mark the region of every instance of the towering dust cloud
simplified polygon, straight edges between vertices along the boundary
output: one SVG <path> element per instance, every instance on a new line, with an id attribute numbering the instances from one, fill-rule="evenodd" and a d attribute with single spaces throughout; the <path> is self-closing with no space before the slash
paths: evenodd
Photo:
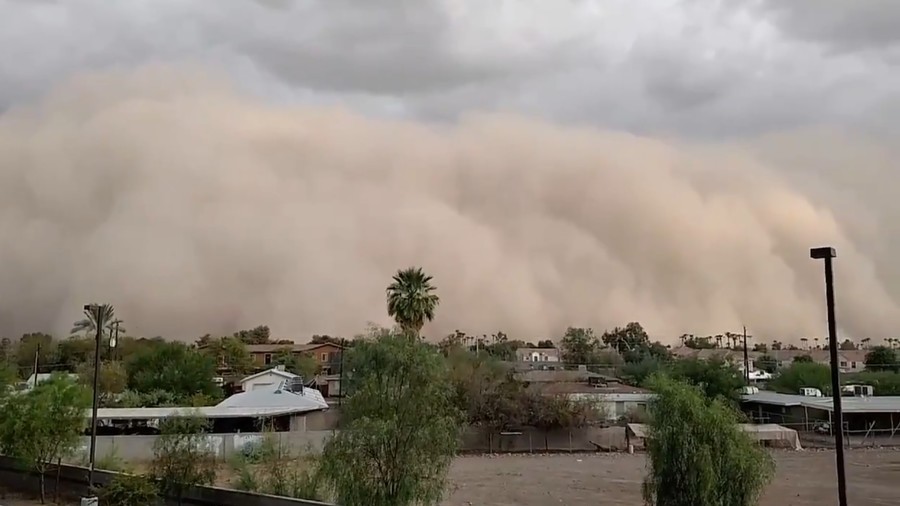
<path id="1" fill-rule="evenodd" d="M 828 192 L 800 193 L 784 175 L 789 168 L 764 164 L 766 144 L 775 155 L 815 145 L 817 150 L 842 148 L 817 144 L 816 136 L 786 134 L 774 142 L 700 146 L 589 129 L 567 128 L 518 117 L 476 114 L 447 126 L 373 120 L 343 110 L 275 107 L 239 94 L 212 78 L 182 70 L 150 68 L 129 74 L 100 74 L 69 82 L 39 104 L 6 112 L 0 119 L 0 327 L 5 335 L 41 330 L 66 332 L 85 302 L 111 302 L 134 333 L 184 339 L 267 322 L 277 336 L 304 338 L 314 333 L 353 335 L 370 322 L 387 323 L 383 291 L 395 269 L 419 264 L 434 276 L 442 301 L 437 320 L 425 330 L 433 339 L 455 328 L 477 333 L 500 330 L 527 339 L 558 336 L 567 325 L 604 328 L 638 319 L 657 337 L 671 342 L 678 333 L 736 331 L 745 323 L 758 337 L 789 340 L 824 333 L 822 266 L 808 259 L 808 247 L 827 243 L 838 247 L 839 321 L 853 335 L 886 335 L 900 323 L 898 305 L 886 288 L 892 280 L 879 267 L 872 216 L 839 223 L 820 198 Z"/>

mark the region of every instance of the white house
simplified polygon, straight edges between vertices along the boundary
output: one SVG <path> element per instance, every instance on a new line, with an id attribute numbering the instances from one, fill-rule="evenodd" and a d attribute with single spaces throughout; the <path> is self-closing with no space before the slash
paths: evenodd
<path id="1" fill-rule="evenodd" d="M 298 375 L 285 371 L 283 365 L 248 376 L 239 381 L 244 392 L 248 392 L 260 389 L 271 389 L 283 382 L 292 380 L 299 377 Z"/>
<path id="2" fill-rule="evenodd" d="M 559 350 L 555 348 L 520 348 L 516 350 L 516 356 L 519 361 L 532 362 L 560 362 L 560 357 Z"/>
<path id="3" fill-rule="evenodd" d="M 37 374 L 32 374 L 24 383 L 24 389 L 29 390 L 34 387 L 38 384 L 46 381 L 50 379 L 52 375 L 51 373 L 39 373 Z M 72 373 L 66 375 L 72 380 L 78 382 L 80 377 L 76 374 L 70 374 Z"/>
<path id="4" fill-rule="evenodd" d="M 655 397 L 654 393 L 648 390 L 617 383 L 590 385 L 585 383 L 561 382 L 541 385 L 534 385 L 537 391 L 544 395 L 562 396 L 572 401 L 591 403 L 607 421 L 615 421 L 626 415 L 631 411 L 646 408 L 647 404 Z"/>

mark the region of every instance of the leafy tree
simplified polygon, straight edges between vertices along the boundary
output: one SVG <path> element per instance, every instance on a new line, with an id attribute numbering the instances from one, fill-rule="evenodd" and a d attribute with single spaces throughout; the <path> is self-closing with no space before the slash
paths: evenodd
<path id="1" fill-rule="evenodd" d="M 895 350 L 882 346 L 877 346 L 872 348 L 866 355 L 865 359 L 866 369 L 872 371 L 896 371 L 900 370 L 900 363 Z"/>
<path id="2" fill-rule="evenodd" d="M 685 340 L 684 345 L 689 348 L 694 349 L 711 349 L 716 348 L 716 344 L 712 341 L 710 336 L 703 337 L 695 336 L 691 336 Z"/>
<path id="3" fill-rule="evenodd" d="M 601 337 L 603 343 L 621 353 L 631 350 L 635 350 L 648 347 L 650 342 L 648 335 L 639 322 L 631 322 L 623 327 L 616 327 L 610 331 L 606 331 Z"/>
<path id="4" fill-rule="evenodd" d="M 57 460 L 74 453 L 85 426 L 85 410 L 90 406 L 91 398 L 89 391 L 63 375 L 55 374 L 48 380 L 40 383 L 29 391 L 21 394 L 8 396 L 4 404 L 0 421 L 0 447 L 4 454 L 22 460 L 40 475 L 40 502 L 44 502 L 44 478 L 47 467 Z"/>
<path id="5" fill-rule="evenodd" d="M 268 326 L 264 325 L 260 325 L 252 329 L 239 331 L 234 333 L 234 337 L 246 344 L 265 344 L 270 343 L 270 330 Z"/>
<path id="6" fill-rule="evenodd" d="M 57 348 L 58 352 L 58 362 L 63 365 L 66 369 L 74 372 L 80 364 L 93 361 L 95 350 L 95 338 L 87 337 L 72 336 L 67 339 L 60 341 Z"/>
<path id="7" fill-rule="evenodd" d="M 537 343 L 536 347 L 539 348 L 555 348 L 553 341 L 548 339 L 549 340 L 539 340 Z"/>
<path id="8" fill-rule="evenodd" d="M 792 363 L 813 363 L 813 358 L 809 355 L 800 355 L 793 358 Z"/>
<path id="9" fill-rule="evenodd" d="M 321 462 L 323 476 L 342 506 L 402 506 L 438 504 L 443 494 L 447 472 L 458 443 L 460 415 L 452 403 L 453 391 L 445 361 L 435 348 L 403 336 L 382 335 L 372 340 L 358 343 L 345 359 L 351 372 L 348 376 L 348 394 L 342 409 L 345 428 L 326 443 Z"/>
<path id="10" fill-rule="evenodd" d="M 290 347 L 286 347 L 278 350 L 272 358 L 272 365 L 283 365 L 286 371 L 296 374 L 306 379 L 311 378 L 320 372 L 320 365 L 313 357 L 307 354 L 295 354 Z"/>
<path id="11" fill-rule="evenodd" d="M 218 366 L 225 368 L 234 373 L 241 375 L 249 373 L 253 368 L 253 361 L 246 344 L 240 338 L 234 337 L 220 337 L 222 338 L 205 340 L 201 352 L 211 357 Z M 205 336 L 200 340 L 204 340 Z"/>
<path id="12" fill-rule="evenodd" d="M 674 378 L 698 387 L 709 399 L 722 398 L 732 400 L 736 399 L 739 388 L 744 385 L 744 380 L 739 370 L 729 363 L 717 357 L 707 360 L 687 359 L 674 362 L 669 368 L 669 374 Z"/>
<path id="13" fill-rule="evenodd" d="M 646 444 L 649 461 L 649 469 L 643 485 L 643 493 L 646 503 L 651 506 L 748 506 L 755 505 L 763 488 L 774 475 L 774 462 L 769 454 L 738 427 L 739 415 L 733 407 L 720 400 L 708 401 L 696 388 L 657 376 L 652 382 L 657 395 L 649 407 L 650 426 Z"/>
<path id="14" fill-rule="evenodd" d="M 434 292 L 437 288 L 432 285 L 432 277 L 425 274 L 421 268 L 414 267 L 398 271 L 393 277 L 392 282 L 386 289 L 388 313 L 407 334 L 411 336 L 419 337 L 421 329 L 426 321 L 432 321 L 435 315 L 435 311 L 440 301 L 439 297 Z"/>
<path id="15" fill-rule="evenodd" d="M 36 354 L 37 356 L 39 365 L 38 372 L 44 372 L 49 371 L 47 364 L 53 364 L 57 362 L 57 348 L 52 336 L 48 334 L 38 332 L 25 334 L 21 338 L 16 350 L 16 362 L 19 369 L 23 373 L 23 377 L 26 378 L 32 374 Z"/>
<path id="16" fill-rule="evenodd" d="M 127 374 L 123 365 L 119 362 L 101 362 L 98 378 L 98 386 L 99 400 L 101 404 L 107 405 L 113 397 L 125 391 L 127 384 Z M 93 383 L 94 371 L 93 360 L 86 362 L 79 365 L 76 371 L 82 384 L 86 385 L 89 389 L 93 389 Z"/>
<path id="17" fill-rule="evenodd" d="M 845 339 L 839 346 L 839 350 L 846 351 L 854 350 L 858 349 L 857 345 L 851 340 L 849 339 Z"/>
<path id="18" fill-rule="evenodd" d="M 160 390 L 171 392 L 178 399 L 186 400 L 197 394 L 204 394 L 214 397 L 221 397 L 222 390 L 214 384 L 215 368 L 213 360 L 208 356 L 197 351 L 180 342 L 167 342 L 140 350 L 130 357 L 126 363 L 126 368 L 128 375 L 128 388 L 144 394 Z"/>
<path id="19" fill-rule="evenodd" d="M 623 380 L 633 385 L 642 385 L 652 376 L 665 370 L 667 364 L 659 359 L 651 356 L 647 356 L 638 361 L 629 361 L 623 367 L 620 374 Z"/>
<path id="20" fill-rule="evenodd" d="M 313 335 L 310 341 L 310 344 L 330 344 L 338 346 L 345 346 L 352 345 L 352 342 L 340 337 L 334 337 L 327 335 Z"/>
<path id="21" fill-rule="evenodd" d="M 600 341 L 594 334 L 593 329 L 587 328 L 579 328 L 569 327 L 560 341 L 560 349 L 563 362 L 574 364 L 591 364 L 595 362 L 596 355 L 601 346 Z"/>
<path id="22" fill-rule="evenodd" d="M 756 352 L 760 352 L 764 353 L 768 352 L 768 345 L 764 343 L 755 343 L 753 347 L 752 351 Z"/>
<path id="23" fill-rule="evenodd" d="M 213 484 L 216 476 L 215 455 L 209 450 L 204 432 L 208 429 L 206 420 L 194 417 L 178 417 L 166 419 L 159 424 L 161 434 L 154 444 L 154 458 L 151 464 L 151 476 L 159 482 L 161 490 L 165 495 L 176 499 L 180 506 L 185 491 L 192 486 Z"/>
<path id="24" fill-rule="evenodd" d="M 760 369 L 769 373 L 775 373 L 778 366 L 778 362 L 775 358 L 770 355 L 763 355 L 756 359 L 756 364 Z"/>
<path id="25" fill-rule="evenodd" d="M 798 394 L 801 388 L 817 388 L 823 392 L 830 392 L 831 376 L 829 367 L 825 365 L 811 362 L 798 362 L 795 360 L 790 366 L 781 370 L 772 380 L 769 384 L 771 388 L 782 393 Z"/>

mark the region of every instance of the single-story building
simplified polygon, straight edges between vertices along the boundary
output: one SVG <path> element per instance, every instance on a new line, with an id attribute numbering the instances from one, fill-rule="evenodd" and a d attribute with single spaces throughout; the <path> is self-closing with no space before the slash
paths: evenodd
<path id="1" fill-rule="evenodd" d="M 236 394 L 224 400 L 216 406 L 202 407 L 110 408 L 98 409 L 98 433 L 110 435 L 117 434 L 157 434 L 160 420 L 177 417 L 197 417 L 209 420 L 211 433 L 258 432 L 266 426 L 278 431 L 296 431 L 305 430 L 305 415 L 329 409 L 328 405 L 317 389 L 305 387 L 300 384 L 286 381 L 274 386 Z M 91 418 L 91 411 L 87 410 L 86 417 Z"/>
<path id="2" fill-rule="evenodd" d="M 574 402 L 586 402 L 592 405 L 603 416 L 606 421 L 616 421 L 621 419 L 631 412 L 644 409 L 654 396 L 653 392 L 642 388 L 629 386 L 616 382 L 601 383 L 597 384 L 566 382 L 533 384 L 530 389 L 544 395 L 563 396 Z"/>
<path id="3" fill-rule="evenodd" d="M 832 397 L 817 397 L 787 394 L 765 391 L 760 391 L 750 394 L 746 394 L 741 397 L 742 409 L 754 421 L 760 423 L 776 423 L 803 431 L 812 431 L 817 424 L 824 423 L 833 424 L 834 401 Z M 844 430 L 859 433 L 888 433 L 893 436 L 900 431 L 900 396 L 874 396 L 842 397 L 842 405 Z"/>
<path id="4" fill-rule="evenodd" d="M 283 365 L 279 365 L 274 368 L 262 371 L 244 378 L 238 382 L 243 392 L 248 392 L 259 389 L 270 389 L 274 386 L 286 381 L 291 381 L 301 376 L 286 371 Z"/>

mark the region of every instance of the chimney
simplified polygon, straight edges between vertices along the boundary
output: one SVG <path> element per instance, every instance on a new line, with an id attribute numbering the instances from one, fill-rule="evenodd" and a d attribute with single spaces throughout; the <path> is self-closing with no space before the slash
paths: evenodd
<path id="1" fill-rule="evenodd" d="M 275 369 L 279 371 L 283 371 L 285 370 L 285 366 L 282 364 L 278 364 L 280 365 L 276 365 Z"/>

